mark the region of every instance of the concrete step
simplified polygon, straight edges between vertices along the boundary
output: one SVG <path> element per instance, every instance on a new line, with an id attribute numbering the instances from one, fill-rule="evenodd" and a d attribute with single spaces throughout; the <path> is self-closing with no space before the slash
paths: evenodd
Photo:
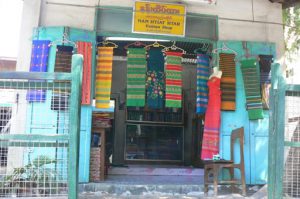
<path id="1" fill-rule="evenodd" d="M 121 184 L 103 183 L 89 183 L 87 184 L 81 184 L 79 185 L 79 189 L 80 193 L 105 193 L 115 195 L 122 195 L 126 194 L 131 195 L 146 195 L 153 192 L 163 194 L 187 194 L 195 192 L 199 193 L 203 193 L 204 189 L 204 185 L 178 185 L 180 184 L 174 185 L 167 184 L 163 185 L 156 185 L 152 184 L 144 185 Z"/>
<path id="2" fill-rule="evenodd" d="M 187 194 L 191 192 L 203 192 L 204 187 L 203 182 L 203 177 L 199 176 L 135 176 L 118 176 L 120 175 L 115 176 L 109 175 L 107 180 L 97 183 L 79 184 L 79 193 L 85 193 L 102 192 L 104 193 L 120 195 L 124 194 L 129 193 L 133 195 L 143 195 L 151 192 L 179 194 Z"/>
<path id="3" fill-rule="evenodd" d="M 152 166 L 146 167 L 135 167 L 132 166 L 128 167 L 113 167 L 108 169 L 108 174 L 111 175 L 131 175 L 129 176 L 135 175 L 144 176 L 142 175 L 153 176 L 204 176 L 204 170 L 202 169 L 186 167 L 182 168 L 164 168 L 160 167 L 156 168 Z"/>

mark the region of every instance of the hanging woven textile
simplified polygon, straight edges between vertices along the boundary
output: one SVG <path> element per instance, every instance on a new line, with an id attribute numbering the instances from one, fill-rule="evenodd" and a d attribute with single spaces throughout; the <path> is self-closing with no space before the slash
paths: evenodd
<path id="1" fill-rule="evenodd" d="M 263 118 L 263 113 L 261 96 L 260 91 L 260 84 L 258 70 L 256 63 L 256 59 L 250 59 L 246 60 L 242 60 L 241 63 L 241 68 L 243 76 L 245 90 L 246 96 L 246 102 L 247 106 L 248 114 L 250 120 L 261 119 Z"/>
<path id="2" fill-rule="evenodd" d="M 182 52 L 174 52 L 168 51 L 170 52 L 165 52 L 166 56 L 165 66 L 166 76 L 166 102 L 165 106 L 167 107 L 176 108 L 181 108 L 182 106 L 182 67 L 181 63 L 182 59 Z"/>
<path id="3" fill-rule="evenodd" d="M 271 66 L 273 58 L 273 56 L 271 55 L 259 55 L 260 75 L 261 90 L 263 107 L 265 109 L 269 109 L 269 94 L 271 86 Z"/>
<path id="4" fill-rule="evenodd" d="M 86 105 L 90 104 L 91 100 L 91 83 L 92 63 L 92 43 L 88 42 L 84 42 L 80 41 L 81 42 L 77 42 L 77 51 L 78 53 L 83 55 L 83 67 L 82 86 L 82 98 L 81 103 Z"/>
<path id="5" fill-rule="evenodd" d="M 222 72 L 221 85 L 221 89 L 222 93 L 221 98 L 221 109 L 227 111 L 234 111 L 236 108 L 236 79 L 235 58 L 235 54 L 231 54 L 221 53 L 219 55 L 219 67 Z"/>
<path id="6" fill-rule="evenodd" d="M 47 72 L 48 61 L 49 53 L 49 45 L 51 41 L 47 40 L 33 40 L 32 45 L 32 50 L 30 68 L 30 72 Z M 46 97 L 46 92 L 43 90 L 28 90 L 26 97 L 26 99 L 30 102 L 41 102 L 45 101 Z"/>
<path id="7" fill-rule="evenodd" d="M 57 46 L 56 56 L 55 61 L 55 67 L 54 72 L 65 72 L 70 73 L 71 71 L 71 64 L 73 48 L 72 46 L 65 46 L 59 45 L 61 46 Z"/>
<path id="8" fill-rule="evenodd" d="M 111 90 L 112 76 L 112 71 L 113 51 L 114 47 L 98 47 L 98 54 L 96 78 L 96 108 L 109 108 Z"/>
<path id="9" fill-rule="evenodd" d="M 72 60 L 73 48 L 72 46 L 65 46 L 59 45 L 56 50 L 55 65 L 54 72 L 63 72 L 70 73 L 71 71 Z M 51 105 L 51 109 L 54 110 L 66 110 L 67 104 L 67 97 L 65 92 L 55 90 L 52 92 Z M 56 80 L 56 82 L 63 82 L 65 81 Z"/>
<path id="10" fill-rule="evenodd" d="M 126 105 L 129 106 L 140 107 L 144 107 L 145 105 L 145 91 L 146 69 L 146 64 L 147 66 L 146 57 L 146 50 L 143 48 L 128 48 L 127 55 L 127 96 Z"/>
<path id="11" fill-rule="evenodd" d="M 164 107 L 164 96 L 165 92 L 164 87 L 165 89 L 164 74 L 164 57 L 161 48 L 151 48 L 148 52 L 148 57 L 147 64 L 148 68 L 147 75 L 146 87 L 147 95 L 147 104 L 148 108 L 155 109 L 160 109 Z"/>
<path id="12" fill-rule="evenodd" d="M 196 107 L 197 105 L 196 112 L 198 114 L 204 114 L 206 110 L 208 102 L 208 90 L 207 83 L 209 75 L 209 56 L 204 54 L 197 54 L 197 92 Z"/>

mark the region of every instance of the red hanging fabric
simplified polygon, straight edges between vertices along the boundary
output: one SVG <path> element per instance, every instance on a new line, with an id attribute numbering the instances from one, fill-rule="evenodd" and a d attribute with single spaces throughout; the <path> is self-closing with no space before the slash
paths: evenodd
<path id="1" fill-rule="evenodd" d="M 80 41 L 78 42 L 77 43 L 77 51 L 78 53 L 83 55 L 83 68 L 82 87 L 82 104 L 89 105 L 91 101 L 91 86 L 92 60 L 92 43 L 90 42 L 84 42 Z"/>

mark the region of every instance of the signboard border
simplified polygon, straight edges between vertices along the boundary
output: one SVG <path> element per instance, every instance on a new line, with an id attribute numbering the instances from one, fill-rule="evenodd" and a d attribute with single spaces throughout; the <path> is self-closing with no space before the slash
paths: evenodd
<path id="1" fill-rule="evenodd" d="M 132 33 L 136 33 L 148 35 L 160 35 L 176 37 L 185 37 L 186 31 L 186 5 L 184 4 L 180 4 L 164 3 L 160 2 L 144 1 L 136 1 L 135 0 L 133 9 L 132 26 Z M 143 32 L 134 31 L 134 27 L 135 23 L 134 24 L 135 19 L 136 9 L 136 2 L 151 3 L 161 4 L 176 5 L 180 5 L 184 6 L 185 10 L 184 11 L 184 21 L 183 34 L 181 35 L 159 33 Z"/>

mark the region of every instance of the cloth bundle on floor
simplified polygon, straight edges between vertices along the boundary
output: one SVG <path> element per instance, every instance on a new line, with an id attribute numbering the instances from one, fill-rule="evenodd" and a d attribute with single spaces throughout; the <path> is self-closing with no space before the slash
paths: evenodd
<path id="1" fill-rule="evenodd" d="M 73 47 L 71 46 L 62 46 L 61 45 L 57 46 L 57 48 L 55 62 L 55 67 L 54 72 L 65 72 L 70 73 L 71 71 L 71 67 L 72 55 Z"/>
<path id="2" fill-rule="evenodd" d="M 109 108 L 111 90 L 112 76 L 112 71 L 113 51 L 114 47 L 98 47 L 98 58 L 97 62 L 96 79 L 96 108 Z"/>
<path id="3" fill-rule="evenodd" d="M 77 42 L 77 51 L 78 53 L 83 55 L 83 66 L 82 85 L 82 98 L 81 103 L 86 105 L 90 104 L 91 100 L 91 84 L 92 64 L 92 43 L 90 42 L 85 42 L 79 41 L 81 42 Z"/>
<path id="4" fill-rule="evenodd" d="M 33 40 L 32 45 L 32 50 L 30 68 L 30 72 L 47 72 L 48 61 L 49 53 L 49 45 L 51 41 L 47 40 Z M 45 101 L 46 97 L 46 92 L 43 90 L 33 90 L 29 89 L 27 93 L 26 98 L 29 102 L 41 102 Z"/>
<path id="5" fill-rule="evenodd" d="M 263 113 L 261 96 L 260 91 L 260 84 L 258 70 L 257 66 L 256 59 L 249 59 L 245 60 L 241 60 L 241 68 L 243 76 L 245 90 L 246 96 L 246 102 L 247 106 L 248 114 L 250 120 L 261 119 L 263 118 Z"/>
<path id="6" fill-rule="evenodd" d="M 165 86 L 164 75 L 164 57 L 160 47 L 159 48 L 153 47 L 155 48 L 151 48 L 148 52 L 148 56 L 147 65 L 148 67 L 146 84 L 147 98 L 147 104 L 148 108 L 155 109 L 160 109 L 164 107 Z"/>
<path id="7" fill-rule="evenodd" d="M 127 53 L 127 96 L 126 105 L 129 106 L 140 107 L 144 107 L 145 105 L 145 96 L 146 92 L 145 91 L 146 69 L 147 62 L 146 61 L 146 50 L 143 48 L 128 48 Z"/>
<path id="8" fill-rule="evenodd" d="M 166 76 L 166 102 L 165 106 L 167 107 L 176 108 L 181 108 L 182 106 L 182 67 L 181 63 L 182 59 L 182 52 L 174 52 L 168 51 L 170 52 L 165 52 L 166 56 L 165 66 Z"/>
<path id="9" fill-rule="evenodd" d="M 197 105 L 196 112 L 198 114 L 204 114 L 206 110 L 208 101 L 208 90 L 207 83 L 209 75 L 209 56 L 204 54 L 197 54 L 197 92 L 196 107 Z"/>
<path id="10" fill-rule="evenodd" d="M 273 58 L 273 56 L 271 55 L 259 55 L 260 75 L 261 90 L 263 107 L 265 109 L 269 109 L 269 94 L 271 86 L 271 66 Z"/>
<path id="11" fill-rule="evenodd" d="M 220 53 L 219 56 L 219 67 L 222 72 L 221 85 L 221 89 L 222 93 L 221 98 L 221 109 L 227 111 L 234 111 L 236 108 L 236 78 L 235 59 L 235 55 L 233 54 Z"/>
<path id="12" fill-rule="evenodd" d="M 214 154 L 215 155 L 219 154 L 219 136 L 221 120 L 220 114 L 221 104 L 220 78 L 213 76 L 215 77 L 211 77 L 208 81 L 209 93 L 209 98 L 208 105 L 205 116 L 204 129 L 202 144 L 201 157 L 202 160 L 212 159 Z"/>

